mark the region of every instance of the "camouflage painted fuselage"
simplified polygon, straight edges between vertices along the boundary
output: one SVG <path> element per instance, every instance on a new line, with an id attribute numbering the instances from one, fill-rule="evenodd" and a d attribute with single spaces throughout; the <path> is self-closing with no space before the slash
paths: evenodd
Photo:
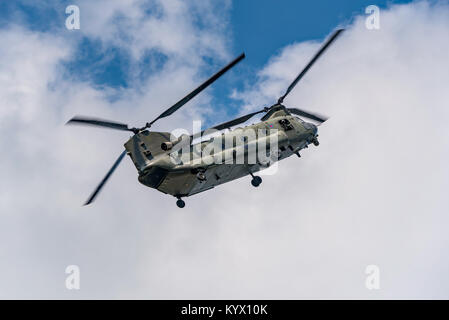
<path id="1" fill-rule="evenodd" d="M 257 135 L 249 138 L 241 145 L 232 145 L 205 157 L 198 157 L 198 151 L 203 149 L 211 140 L 200 142 L 189 147 L 190 156 L 187 161 L 173 158 L 173 150 L 162 151 L 161 144 L 170 141 L 170 133 L 143 131 L 135 135 L 125 143 L 125 147 L 139 173 L 138 181 L 147 186 L 177 197 L 184 197 L 208 190 L 218 185 L 231 181 L 258 171 L 267 167 L 267 163 L 253 162 L 247 154 L 248 145 L 260 143 L 259 139 L 277 139 L 277 144 L 275 152 L 275 161 L 284 159 L 298 152 L 313 142 L 317 143 L 317 127 L 310 123 L 305 122 L 299 118 L 290 114 L 282 105 L 268 112 L 263 118 L 261 122 L 242 128 L 244 131 L 249 129 L 255 132 L 267 132 L 266 136 Z M 226 139 L 232 137 L 239 130 L 233 130 L 222 135 L 221 138 Z M 236 163 L 236 152 L 244 153 L 243 161 Z M 197 174 L 200 170 L 205 176 L 205 180 L 198 179 Z M 277 129 L 274 136 L 269 134 L 273 129 Z M 273 154 L 273 148 L 269 151 Z M 223 161 L 216 161 L 217 158 Z M 212 156 L 215 160 L 211 161 Z"/>

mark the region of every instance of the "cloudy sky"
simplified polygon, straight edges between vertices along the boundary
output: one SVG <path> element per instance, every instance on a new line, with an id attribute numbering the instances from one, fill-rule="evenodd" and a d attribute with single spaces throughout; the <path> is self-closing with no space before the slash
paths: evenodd
<path id="1" fill-rule="evenodd" d="M 146 298 L 267 298 L 271 299 L 332 298 L 449 298 L 449 202 L 447 192 L 449 185 L 449 101 L 449 41 L 449 1 L 388 2 L 354 1 L 316 1 L 312 4 L 299 1 L 186 1 L 48 1 L 46 5 L 25 0 L 0 3 L 0 141 L 2 152 L 0 171 L 0 298 Z M 319 128 L 320 145 L 281 162 L 277 174 L 264 176 L 261 187 L 253 189 L 249 176 L 186 199 L 186 208 L 178 209 L 173 198 L 139 184 L 133 164 L 126 157 L 94 204 L 86 207 L 81 206 L 119 154 L 129 134 L 110 130 L 63 126 L 76 113 L 106 118 L 138 126 L 153 118 L 242 51 L 247 53 L 246 60 L 170 118 L 159 121 L 153 130 L 191 129 L 193 119 L 214 124 L 274 102 L 333 30 L 343 25 L 347 30 L 285 100 L 285 104 L 329 115 L 330 119 Z M 72 3 L 80 7 L 80 30 L 65 29 L 65 8 Z M 66 290 L 67 265 L 78 265 L 81 273 L 80 290 Z M 380 30 L 367 29 L 365 7 L 371 4 L 380 6 Z M 380 290 L 367 290 L 365 268 L 376 264 L 380 270 Z"/>

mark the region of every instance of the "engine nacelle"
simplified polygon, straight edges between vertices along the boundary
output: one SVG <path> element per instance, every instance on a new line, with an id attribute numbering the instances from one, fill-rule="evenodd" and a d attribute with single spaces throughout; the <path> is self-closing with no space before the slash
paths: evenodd
<path id="1" fill-rule="evenodd" d="M 171 150 L 174 146 L 179 144 L 182 146 L 186 144 L 190 144 L 191 140 L 189 135 L 183 134 L 176 140 L 172 141 L 169 141 L 161 143 L 161 149 L 165 151 Z"/>
<path id="2" fill-rule="evenodd" d="M 171 149 L 172 149 L 173 145 L 173 143 L 171 142 L 163 142 L 161 145 L 161 149 L 165 151 L 167 151 Z"/>

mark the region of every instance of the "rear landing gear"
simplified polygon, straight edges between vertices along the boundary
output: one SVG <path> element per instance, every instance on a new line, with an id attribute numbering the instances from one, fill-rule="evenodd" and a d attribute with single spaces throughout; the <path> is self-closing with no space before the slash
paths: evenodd
<path id="1" fill-rule="evenodd" d="M 185 206 L 185 202 L 180 198 L 179 197 L 176 203 L 176 205 L 180 208 L 184 208 Z"/>
<path id="2" fill-rule="evenodd" d="M 255 176 L 251 173 L 250 173 L 252 177 L 251 183 L 254 187 L 258 187 L 262 182 L 262 178 L 258 176 Z"/>

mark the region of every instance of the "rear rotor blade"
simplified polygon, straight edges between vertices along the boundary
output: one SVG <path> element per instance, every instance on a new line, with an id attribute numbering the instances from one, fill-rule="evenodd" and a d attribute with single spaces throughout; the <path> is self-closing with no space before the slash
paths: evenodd
<path id="1" fill-rule="evenodd" d="M 104 127 L 118 130 L 127 131 L 133 131 L 132 129 L 128 128 L 128 125 L 121 123 L 105 120 L 80 116 L 75 116 L 66 123 L 67 124 L 75 124 L 86 125 Z"/>
<path id="2" fill-rule="evenodd" d="M 245 57 L 245 53 L 243 53 L 240 55 L 226 66 L 219 71 L 194 90 L 171 107 L 165 111 L 155 119 L 148 124 L 151 125 L 158 120 L 164 117 L 166 117 L 172 114 L 192 99 L 199 93 L 209 86 L 211 84 Z"/>
<path id="3" fill-rule="evenodd" d="M 312 59 L 301 72 L 294 80 L 287 89 L 287 90 L 284 94 L 284 95 L 279 98 L 278 103 L 281 104 L 285 98 L 296 85 L 302 78 L 311 67 L 324 52 L 330 45 L 344 30 L 345 29 L 337 29 L 332 35 L 320 49 L 315 55 Z"/>
<path id="4" fill-rule="evenodd" d="M 311 113 L 300 109 L 294 108 L 287 108 L 288 111 L 294 114 L 311 119 L 317 121 L 321 123 L 325 122 L 328 118 L 320 115 Z"/>
<path id="5" fill-rule="evenodd" d="M 120 163 L 125 155 L 126 155 L 126 151 L 127 150 L 123 151 L 119 157 L 115 162 L 111 168 L 103 179 L 85 203 L 84 205 L 88 205 L 94 201 L 96 197 L 112 174 Z"/>

